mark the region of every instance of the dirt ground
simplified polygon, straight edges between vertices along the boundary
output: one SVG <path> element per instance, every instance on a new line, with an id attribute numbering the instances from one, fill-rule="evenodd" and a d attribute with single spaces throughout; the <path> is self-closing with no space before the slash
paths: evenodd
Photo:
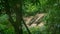
<path id="1" fill-rule="evenodd" d="M 38 21 L 37 20 L 42 18 L 42 17 L 46 15 L 45 13 L 40 13 L 42 14 L 36 14 L 35 16 L 25 17 L 24 18 L 25 21 L 28 27 L 29 27 L 41 26 L 39 27 L 44 26 L 44 22 L 40 22 L 39 25 L 36 25 L 36 23 L 34 23 L 30 26 L 28 24 L 31 20 L 31 19 L 36 17 L 37 15 L 37 19 L 34 21 Z"/>

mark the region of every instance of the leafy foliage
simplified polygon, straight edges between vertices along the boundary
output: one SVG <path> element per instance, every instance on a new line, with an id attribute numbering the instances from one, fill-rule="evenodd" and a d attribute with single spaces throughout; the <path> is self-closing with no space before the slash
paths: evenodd
<path id="1" fill-rule="evenodd" d="M 33 34 L 60 34 L 59 31 L 60 33 L 60 0 L 24 0 L 22 5 L 23 7 L 22 6 L 23 12 L 23 16 L 27 16 L 36 15 L 38 13 L 47 13 L 47 14 L 44 18 L 45 23 L 45 27 L 43 28 L 39 29 L 41 28 L 39 28 L 35 27 L 37 28 L 32 27 L 34 28 L 30 28 L 30 30 L 32 33 Z M 0 25 L 0 30 L 3 30 L 4 34 L 6 33 L 7 34 L 16 34 L 14 32 L 14 28 L 13 28 L 8 20 L 8 17 L 5 13 L 4 8 L 4 4 L 2 4 L 1 0 L 0 1 L 1 5 L 0 6 L 0 10 L 2 9 L 2 11 L 0 11 Z M 16 13 L 14 12 L 16 8 L 15 9 L 16 1 L 20 1 L 18 0 L 8 0 L 9 6 L 10 6 L 10 10 L 12 14 L 11 15 L 12 15 L 14 16 L 12 17 L 16 22 L 15 17 L 17 16 L 13 15 L 14 14 Z M 28 34 L 28 33 L 24 27 L 23 30 L 24 28 L 23 32 L 24 34 Z M 43 30 L 44 31 L 40 31 L 42 30 L 41 29 Z M 45 30 L 44 30 L 43 29 L 45 28 Z M 4 0 L 3 1 L 4 3 Z M 2 14 L 1 15 L 1 13 L 2 13 Z M 8 25 L 9 25 L 9 26 L 8 27 Z"/>

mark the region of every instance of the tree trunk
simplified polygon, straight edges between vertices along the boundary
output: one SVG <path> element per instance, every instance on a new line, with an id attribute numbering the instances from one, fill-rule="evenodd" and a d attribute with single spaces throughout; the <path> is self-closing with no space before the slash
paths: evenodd
<path id="1" fill-rule="evenodd" d="M 15 10 L 16 14 L 16 21 L 15 23 L 11 16 L 10 7 L 8 1 L 9 0 L 5 0 L 5 8 L 7 15 L 8 13 L 10 23 L 12 24 L 15 30 L 15 34 L 22 34 L 23 33 L 22 30 L 22 19 L 21 21 L 22 17 L 22 2 L 23 1 L 17 0 L 16 8 L 16 12 Z M 17 1 L 20 1 L 18 2 Z M 19 3 L 20 2 L 20 5 Z"/>
<path id="2" fill-rule="evenodd" d="M 17 33 L 19 34 L 23 34 L 22 27 L 22 0 L 17 0 L 15 6 L 16 11 L 15 9 L 16 17 L 16 28 L 15 28 Z M 17 31 L 17 29 L 18 29 L 18 30 Z"/>

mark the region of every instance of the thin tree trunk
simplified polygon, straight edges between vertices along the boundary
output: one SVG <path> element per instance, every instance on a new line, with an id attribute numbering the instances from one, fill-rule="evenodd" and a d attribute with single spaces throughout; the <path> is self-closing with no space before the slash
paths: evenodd
<path id="1" fill-rule="evenodd" d="M 23 23 L 25 26 L 29 34 L 31 34 L 30 30 L 28 28 L 24 20 L 22 18 Z"/>

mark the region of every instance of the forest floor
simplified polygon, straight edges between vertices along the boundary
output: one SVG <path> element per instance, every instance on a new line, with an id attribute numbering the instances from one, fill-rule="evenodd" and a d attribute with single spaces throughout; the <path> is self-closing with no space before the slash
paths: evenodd
<path id="1" fill-rule="evenodd" d="M 38 25 L 36 24 L 37 22 L 35 23 L 33 23 L 39 19 L 39 20 L 42 18 L 46 15 L 46 13 L 36 14 L 35 16 L 26 17 L 24 19 L 28 27 L 36 27 L 36 26 L 40 26 L 41 27 L 41 26 L 44 26 L 44 22 L 42 21 Z M 30 26 L 28 25 L 31 22 L 32 19 L 34 20 L 35 19 L 35 21 L 33 22 Z M 36 20 L 35 18 L 37 18 Z M 33 18 L 34 18 L 34 19 Z"/>

